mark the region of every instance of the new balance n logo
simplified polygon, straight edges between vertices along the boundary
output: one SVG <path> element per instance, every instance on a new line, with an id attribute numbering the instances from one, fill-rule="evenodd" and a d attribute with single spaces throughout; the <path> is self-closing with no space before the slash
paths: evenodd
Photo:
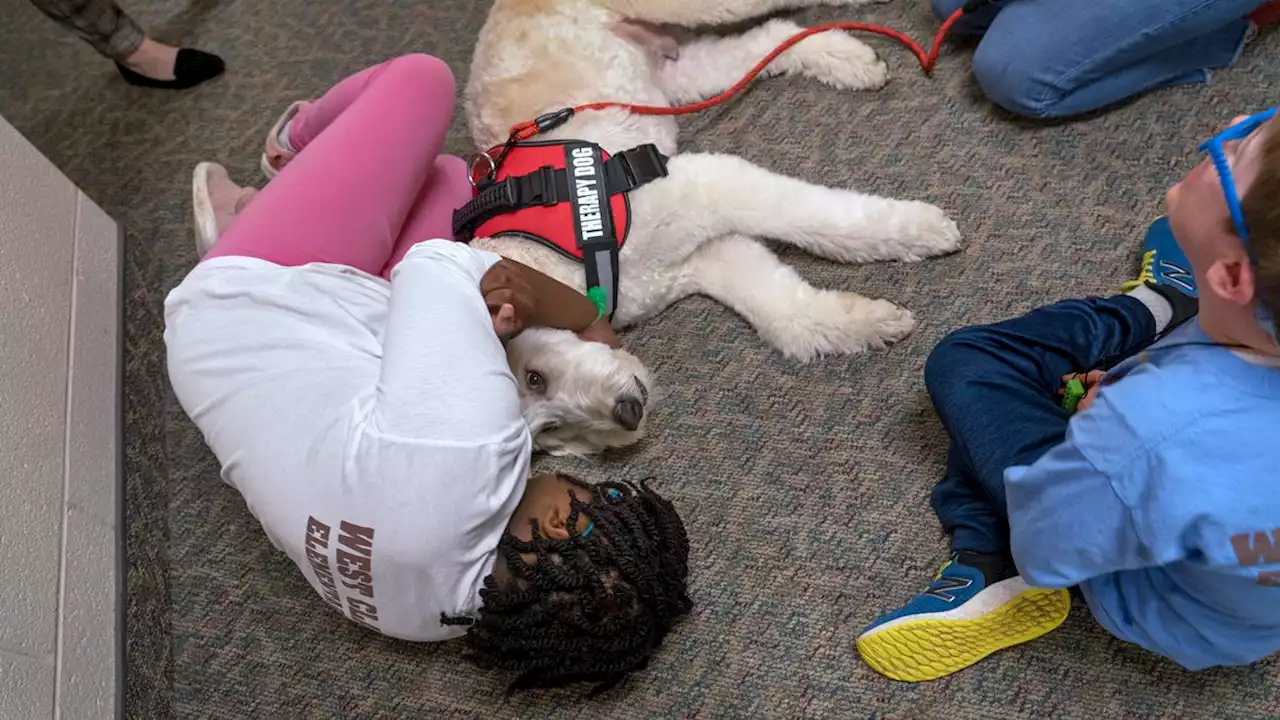
<path id="1" fill-rule="evenodd" d="M 1187 294 L 1192 294 L 1195 290 L 1193 282 L 1193 277 L 1188 269 L 1168 261 L 1161 260 L 1160 263 L 1160 276 L 1162 280 L 1166 280 L 1182 289 Z"/>
<path id="2" fill-rule="evenodd" d="M 962 590 L 967 588 L 972 584 L 971 580 L 963 578 L 950 576 L 942 576 L 931 584 L 924 594 L 939 598 L 947 602 L 953 602 L 955 598 L 952 592 L 958 590 Z"/>

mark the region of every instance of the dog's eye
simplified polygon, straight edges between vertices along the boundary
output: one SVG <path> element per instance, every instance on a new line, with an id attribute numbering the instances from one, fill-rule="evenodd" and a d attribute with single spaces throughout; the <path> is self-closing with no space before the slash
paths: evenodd
<path id="1" fill-rule="evenodd" d="M 545 380 L 541 374 L 536 371 L 528 371 L 526 374 L 526 384 L 532 391 L 540 393 L 545 391 L 546 387 Z"/>

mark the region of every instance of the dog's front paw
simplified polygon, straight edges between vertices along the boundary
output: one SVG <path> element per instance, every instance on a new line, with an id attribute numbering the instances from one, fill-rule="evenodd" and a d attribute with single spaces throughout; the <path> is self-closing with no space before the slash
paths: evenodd
<path id="1" fill-rule="evenodd" d="M 872 345 L 872 347 L 881 348 L 904 339 L 913 332 L 916 324 L 913 314 L 908 310 L 885 300 L 877 300 L 867 301 L 870 308 L 867 312 L 868 319 L 873 333 L 879 342 Z"/>
<path id="2" fill-rule="evenodd" d="M 908 262 L 920 261 L 925 258 L 953 253 L 961 248 L 962 235 L 957 223 L 938 207 L 925 203 L 911 203 L 912 206 L 899 241 L 903 251 L 901 259 Z"/>

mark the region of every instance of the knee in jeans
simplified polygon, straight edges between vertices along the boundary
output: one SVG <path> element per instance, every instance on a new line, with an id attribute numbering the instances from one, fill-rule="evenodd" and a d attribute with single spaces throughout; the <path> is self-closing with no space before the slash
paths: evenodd
<path id="1" fill-rule="evenodd" d="M 456 91 L 456 81 L 450 68 L 443 60 L 423 53 L 411 53 L 393 59 L 387 66 L 387 72 L 402 73 L 412 77 L 416 83 L 435 94 L 443 94 L 446 90 L 451 97 Z"/>
<path id="2" fill-rule="evenodd" d="M 1054 117 L 1057 103 L 1062 96 L 1061 91 L 1046 80 L 1054 72 L 1052 65 L 1057 50 L 1042 48 L 1032 51 L 1001 35 L 989 34 L 983 38 L 973 58 L 973 73 L 984 93 L 991 101 L 1008 111 L 1025 117 L 1036 118 Z"/>
<path id="3" fill-rule="evenodd" d="M 973 341 L 982 328 L 961 328 L 948 334 L 931 351 L 925 363 L 924 374 L 926 388 L 933 397 L 961 374 L 957 370 L 971 364 Z"/>

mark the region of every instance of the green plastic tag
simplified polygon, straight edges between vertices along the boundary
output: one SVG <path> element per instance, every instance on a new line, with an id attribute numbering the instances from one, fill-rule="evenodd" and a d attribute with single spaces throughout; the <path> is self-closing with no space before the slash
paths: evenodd
<path id="1" fill-rule="evenodd" d="M 585 296 L 594 303 L 601 315 L 606 314 L 607 304 L 607 297 L 606 292 L 601 286 L 595 286 L 588 289 Z"/>
<path id="2" fill-rule="evenodd" d="M 1085 388 L 1079 378 L 1073 377 L 1066 384 L 1062 400 L 1062 408 L 1067 412 L 1073 414 L 1076 412 L 1079 402 L 1083 399 L 1086 394 Z"/>

